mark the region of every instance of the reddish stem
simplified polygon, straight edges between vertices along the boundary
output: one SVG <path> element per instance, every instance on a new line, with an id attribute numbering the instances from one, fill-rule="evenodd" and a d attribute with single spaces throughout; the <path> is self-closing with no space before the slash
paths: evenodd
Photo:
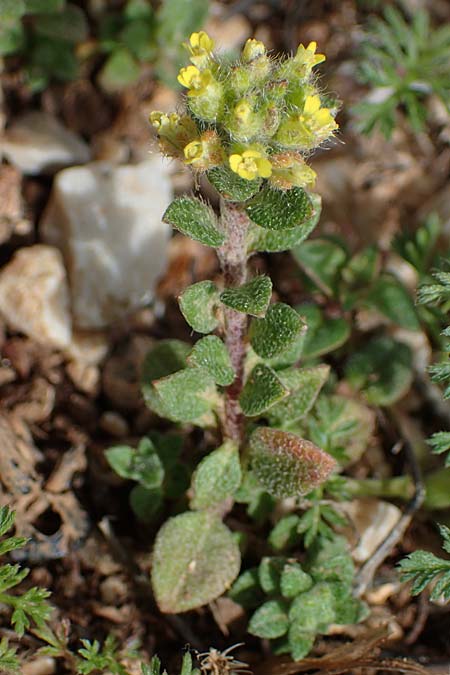
<path id="1" fill-rule="evenodd" d="M 247 315 L 225 307 L 225 341 L 236 376 L 232 384 L 226 389 L 225 396 L 224 435 L 241 445 L 244 435 L 244 417 L 239 406 L 239 397 L 243 387 L 244 363 L 246 352 Z M 242 206 L 221 200 L 221 221 L 223 229 L 227 237 L 226 241 L 218 251 L 218 255 L 224 277 L 226 287 L 238 287 L 246 281 L 247 271 L 247 261 L 246 238 L 249 220 Z"/>

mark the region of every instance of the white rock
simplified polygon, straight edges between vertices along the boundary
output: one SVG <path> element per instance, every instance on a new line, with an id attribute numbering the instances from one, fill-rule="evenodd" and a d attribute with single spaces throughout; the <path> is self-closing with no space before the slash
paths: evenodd
<path id="1" fill-rule="evenodd" d="M 63 167 L 88 162 L 90 158 L 90 151 L 88 145 L 78 136 L 67 128 L 57 119 L 51 115 L 42 111 L 32 111 L 18 118 L 5 132 L 0 141 L 0 152 L 14 165 L 27 175 L 35 175 L 43 173 L 50 174 Z"/>
<path id="2" fill-rule="evenodd" d="M 345 511 L 351 520 L 356 532 L 359 536 L 359 541 L 352 553 L 354 560 L 361 563 L 369 559 L 378 547 L 384 540 L 401 517 L 402 513 L 398 507 L 391 503 L 373 498 L 367 498 L 365 499 L 356 499 L 345 504 Z"/>
<path id="3" fill-rule="evenodd" d="M 0 274 L 0 312 L 10 327 L 23 333 L 41 343 L 58 347 L 67 347 L 71 339 L 70 301 L 66 273 L 60 252 L 54 248 L 43 244 L 19 249 L 10 262 L 5 266 Z"/>
<path id="4" fill-rule="evenodd" d="M 41 221 L 41 232 L 45 241 L 56 246 L 63 252 L 68 270 L 71 290 L 73 318 L 77 327 L 85 329 L 101 329 L 124 317 L 151 297 L 157 279 L 165 268 L 167 256 L 167 244 L 170 232 L 169 226 L 161 222 L 161 217 L 171 198 L 171 187 L 166 164 L 157 156 L 137 165 L 117 166 L 104 162 L 95 162 L 85 166 L 63 170 L 56 176 L 49 206 Z"/>

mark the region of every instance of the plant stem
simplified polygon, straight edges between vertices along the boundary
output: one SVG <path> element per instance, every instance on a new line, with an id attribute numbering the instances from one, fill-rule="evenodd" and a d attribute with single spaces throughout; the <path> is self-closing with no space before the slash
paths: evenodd
<path id="1" fill-rule="evenodd" d="M 244 363 L 246 352 L 247 315 L 225 307 L 225 341 L 236 376 L 232 384 L 228 386 L 225 393 L 224 436 L 236 442 L 240 445 L 243 441 L 244 429 L 244 418 L 239 405 L 239 397 L 243 387 Z M 221 219 L 222 227 L 227 237 L 226 241 L 218 250 L 218 255 L 226 287 L 238 287 L 246 281 L 247 273 L 247 262 L 246 237 L 249 221 L 248 217 L 241 205 L 228 202 L 221 199 Z"/>

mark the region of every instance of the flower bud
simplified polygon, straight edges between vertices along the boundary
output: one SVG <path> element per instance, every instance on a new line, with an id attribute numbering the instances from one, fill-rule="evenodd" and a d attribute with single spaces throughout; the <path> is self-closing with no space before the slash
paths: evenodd
<path id="1" fill-rule="evenodd" d="M 302 157 L 297 153 L 293 152 L 277 153 L 271 156 L 272 174 L 269 179 L 270 183 L 275 187 L 282 190 L 287 190 L 293 187 L 299 187 L 304 188 L 313 186 L 317 176 L 314 170 L 306 164 Z"/>
<path id="2" fill-rule="evenodd" d="M 259 41 L 255 39 L 248 39 L 246 42 L 242 51 L 242 59 L 244 63 L 249 63 L 262 56 L 266 54 L 266 48 L 263 42 Z"/>
<path id="3" fill-rule="evenodd" d="M 260 133 L 264 122 L 264 114 L 255 110 L 250 99 L 241 99 L 235 106 L 224 123 L 227 130 L 234 139 L 241 142 L 248 142 Z"/>

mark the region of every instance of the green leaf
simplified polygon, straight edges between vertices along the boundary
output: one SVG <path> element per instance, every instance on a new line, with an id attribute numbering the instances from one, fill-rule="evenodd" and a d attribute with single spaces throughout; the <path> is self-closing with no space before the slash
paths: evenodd
<path id="1" fill-rule="evenodd" d="M 147 62 L 155 58 L 156 48 L 153 42 L 153 38 L 154 28 L 151 20 L 140 17 L 129 21 L 120 32 L 119 37 L 120 42 L 124 45 L 139 62 Z M 147 4 L 147 8 L 151 11 L 151 7 Z"/>
<path id="2" fill-rule="evenodd" d="M 272 407 L 268 414 L 268 418 L 271 424 L 275 426 L 285 423 L 293 423 L 303 418 L 311 409 L 321 389 L 328 378 L 330 370 L 329 365 L 322 365 L 310 368 L 285 370 L 277 373 L 283 385 L 289 390 L 290 394 L 284 400 Z"/>
<path id="3" fill-rule="evenodd" d="M 277 523 L 270 533 L 268 540 L 271 547 L 278 552 L 288 550 L 298 543 L 300 539 L 298 532 L 298 526 L 301 518 L 295 514 L 291 514 L 281 518 Z"/>
<path id="4" fill-rule="evenodd" d="M 10 20 L 5 20 L 1 26 L 0 24 L 0 56 L 5 56 L 22 50 L 25 45 L 25 34 L 22 22 L 12 19 Z"/>
<path id="5" fill-rule="evenodd" d="M 350 325 L 343 317 L 333 318 L 326 317 L 324 312 L 316 305 L 303 304 L 296 307 L 297 312 L 306 321 L 307 329 L 303 345 L 302 355 L 304 359 L 322 356 L 337 349 L 345 343 L 350 338 Z"/>
<path id="6" fill-rule="evenodd" d="M 296 227 L 280 230 L 269 230 L 253 223 L 249 227 L 247 238 L 247 248 L 249 254 L 258 251 L 277 252 L 289 250 L 299 245 L 309 236 L 316 226 L 319 220 L 321 211 L 321 196 L 316 194 L 311 194 L 310 197 L 313 207 L 313 211 L 310 217 Z"/>
<path id="7" fill-rule="evenodd" d="M 198 510 L 213 507 L 229 497 L 233 496 L 238 489 L 242 478 L 238 447 L 232 441 L 226 441 L 221 447 L 211 453 L 200 462 L 193 476 L 192 487 L 194 495 L 191 501 L 191 508 Z"/>
<path id="8" fill-rule="evenodd" d="M 305 242 L 293 249 L 292 253 L 296 261 L 305 273 L 314 283 L 318 288 L 328 295 L 332 296 L 337 294 L 340 272 L 344 265 L 347 259 L 347 254 L 343 247 L 335 241 L 322 238 Z"/>
<path id="9" fill-rule="evenodd" d="M 355 624 L 367 617 L 370 612 L 365 604 L 352 596 L 351 589 L 347 584 L 337 582 L 328 584 L 333 594 L 335 602 L 334 601 L 335 617 L 334 622 L 342 625 Z"/>
<path id="10" fill-rule="evenodd" d="M 15 673 L 20 671 L 20 663 L 18 658 L 16 655 L 16 650 L 14 647 L 10 647 L 8 641 L 6 637 L 2 637 L 0 641 L 0 668 L 6 673 Z"/>
<path id="11" fill-rule="evenodd" d="M 252 469 L 259 480 L 269 494 L 279 498 L 299 496 L 307 494 L 326 480 L 336 466 L 335 460 L 312 443 L 301 438 L 295 434 L 265 427 L 258 427 L 250 437 L 250 460 Z"/>
<path id="12" fill-rule="evenodd" d="M 252 321 L 249 333 L 251 345 L 256 353 L 261 357 L 265 359 L 270 359 L 280 354 L 291 347 L 306 329 L 306 325 L 296 311 L 289 306 L 283 303 L 277 303 L 270 306 L 264 319 L 256 319 Z"/>
<path id="13" fill-rule="evenodd" d="M 209 0 L 164 0 L 160 5 L 156 17 L 157 21 L 156 30 L 159 57 L 156 62 L 155 67 L 157 77 L 172 88 L 177 86 L 176 77 L 181 65 L 185 65 L 186 53 L 182 46 L 182 42 L 194 31 L 200 30 L 207 18 L 209 7 Z"/>
<path id="14" fill-rule="evenodd" d="M 219 293 L 215 284 L 211 281 L 207 280 L 189 286 L 181 295 L 178 299 L 181 311 L 188 324 L 196 331 L 200 333 L 208 333 L 214 330 L 218 326 L 217 309 L 219 301 Z"/>
<path id="15" fill-rule="evenodd" d="M 284 387 L 281 381 L 274 370 L 263 364 L 257 364 L 248 377 L 240 396 L 239 401 L 242 410 L 245 415 L 250 417 L 259 415 L 263 413 L 276 403 L 289 394 L 288 389 Z"/>
<path id="16" fill-rule="evenodd" d="M 118 48 L 113 51 L 104 64 L 98 76 L 98 81 L 100 85 L 105 91 L 110 92 L 120 91 L 138 80 L 140 73 L 140 66 L 130 51 L 126 48 Z"/>
<path id="17" fill-rule="evenodd" d="M 198 199 L 193 197 L 183 196 L 174 200 L 167 209 L 163 217 L 164 222 L 169 223 L 185 235 L 205 245 L 213 247 L 217 247 L 224 243 L 225 237 L 223 233 L 219 231 L 216 217 L 211 207 Z"/>
<path id="18" fill-rule="evenodd" d="M 228 594 L 231 599 L 246 609 L 252 609 L 263 603 L 264 595 L 259 585 L 258 572 L 258 568 L 252 568 L 242 573 L 234 583 Z"/>
<path id="19" fill-rule="evenodd" d="M 231 309 L 258 317 L 264 316 L 270 301 L 272 290 L 272 283 L 270 278 L 265 275 L 260 275 L 248 282 L 236 288 L 228 288 L 221 293 L 220 298 L 221 302 Z"/>
<path id="20" fill-rule="evenodd" d="M 287 557 L 270 556 L 262 557 L 258 570 L 259 583 L 264 592 L 269 595 L 279 594 L 280 590 L 280 585 L 282 572 L 287 562 Z"/>
<path id="21" fill-rule="evenodd" d="M 157 488 L 161 486 L 164 479 L 164 468 L 153 444 L 149 438 L 144 438 L 140 441 L 137 450 L 128 446 L 115 446 L 107 450 L 105 454 L 108 462 L 117 474 L 123 478 L 140 482 L 143 486 L 149 489 Z"/>
<path id="22" fill-rule="evenodd" d="M 0 0 L 0 18 L 2 22 L 11 20 L 20 19 L 24 15 L 26 10 L 26 6 L 24 0 Z"/>
<path id="23" fill-rule="evenodd" d="M 130 491 L 130 504 L 138 519 L 145 523 L 151 523 L 160 514 L 163 503 L 163 492 L 161 488 L 155 488 L 151 489 L 147 488 L 142 485 L 137 485 Z"/>
<path id="24" fill-rule="evenodd" d="M 331 539 L 318 538 L 310 550 L 308 557 L 308 570 L 315 581 L 336 582 L 345 583 L 350 589 L 354 579 L 355 568 L 346 539 L 340 536 L 335 536 Z"/>
<path id="25" fill-rule="evenodd" d="M 387 337 L 380 337 L 372 339 L 348 360 L 345 370 L 346 377 L 355 389 L 363 390 L 369 403 L 384 406 L 392 405 L 407 393 L 411 385 L 413 377 L 411 350 L 407 345 Z"/>
<path id="26" fill-rule="evenodd" d="M 259 190 L 262 182 L 261 178 L 251 181 L 244 179 L 227 167 L 223 166 L 211 169 L 207 173 L 208 180 L 212 185 L 226 200 L 234 202 L 243 202 L 254 196 Z"/>
<path id="27" fill-rule="evenodd" d="M 305 572 L 299 563 L 295 562 L 291 562 L 286 564 L 281 575 L 280 584 L 281 593 L 285 598 L 290 599 L 294 598 L 298 595 L 310 589 L 313 585 L 313 581 L 310 575 Z"/>
<path id="28" fill-rule="evenodd" d="M 420 327 L 413 301 L 405 287 L 396 278 L 385 275 L 377 280 L 363 303 L 375 309 L 386 317 L 392 322 L 408 330 L 417 331 Z"/>
<path id="29" fill-rule="evenodd" d="M 2 506 L 0 509 L 0 536 L 4 535 L 13 527 L 15 519 L 15 512 L 11 510 L 8 506 Z"/>
<path id="30" fill-rule="evenodd" d="M 45 36 L 40 36 L 36 35 L 30 57 L 30 62 L 28 70 L 28 83 L 33 82 L 41 85 L 47 82 L 51 76 L 62 81 L 69 81 L 76 78 L 78 74 L 78 62 L 74 53 L 73 47 L 65 40 L 55 38 L 49 39 Z"/>
<path id="31" fill-rule="evenodd" d="M 295 623 L 299 631 L 310 632 L 326 631 L 328 625 L 334 621 L 335 617 L 334 604 L 335 606 L 334 596 L 328 583 L 324 582 L 320 582 L 309 590 L 302 593 L 294 599 L 289 611 L 289 618 L 290 622 Z"/>
<path id="32" fill-rule="evenodd" d="M 280 637 L 286 634 L 289 626 L 289 622 L 286 610 L 285 604 L 278 600 L 269 600 L 256 610 L 250 620 L 247 631 L 251 634 L 261 638 L 272 639 Z"/>
<path id="33" fill-rule="evenodd" d="M 26 14 L 51 14 L 62 11 L 65 5 L 65 0 L 25 0 L 26 10 Z"/>
<path id="34" fill-rule="evenodd" d="M 42 14 L 36 17 L 34 21 L 34 29 L 38 35 L 48 38 L 56 38 L 74 44 L 82 42 L 88 38 L 89 32 L 88 25 L 85 14 L 80 8 L 73 4 L 68 4 L 59 11 L 46 14 Z"/>
<path id="35" fill-rule="evenodd" d="M 145 358 L 142 371 L 142 381 L 146 383 L 173 373 L 186 367 L 187 363 L 187 357 L 191 350 L 191 346 L 188 344 L 179 340 L 167 339 L 158 342 L 148 353 Z"/>
<path id="36" fill-rule="evenodd" d="M 215 335 L 211 335 L 203 338 L 195 344 L 187 360 L 189 365 L 206 368 L 214 379 L 216 383 L 222 386 L 230 385 L 233 382 L 235 375 L 227 348 L 221 339 Z"/>
<path id="37" fill-rule="evenodd" d="M 152 585 L 159 608 L 166 613 L 175 613 L 187 611 L 201 606 L 210 602 L 224 593 L 231 585 L 239 573 L 240 561 L 239 548 L 233 535 L 217 516 L 207 511 L 197 511 L 184 513 L 168 520 L 160 530 L 156 538 L 153 556 L 152 577 Z"/>
<path id="38" fill-rule="evenodd" d="M 287 191 L 282 191 L 269 188 L 265 188 L 255 196 L 247 206 L 246 211 L 251 220 L 258 225 L 267 229 L 279 231 L 297 227 L 312 217 L 313 213 L 313 205 L 307 193 L 301 188 L 293 188 Z"/>
<path id="39" fill-rule="evenodd" d="M 151 401 L 152 407 L 156 413 L 176 422 L 189 422 L 210 424 L 214 422 L 210 412 L 217 402 L 216 389 L 214 380 L 206 368 L 191 368 L 182 370 L 158 380 L 154 380 L 152 384 L 153 390 L 157 396 L 157 403 Z"/>
<path id="40" fill-rule="evenodd" d="M 299 661 L 304 658 L 310 653 L 315 641 L 315 633 L 309 633 L 304 631 L 300 622 L 294 622 L 290 624 L 288 635 L 290 653 L 294 661 Z"/>

